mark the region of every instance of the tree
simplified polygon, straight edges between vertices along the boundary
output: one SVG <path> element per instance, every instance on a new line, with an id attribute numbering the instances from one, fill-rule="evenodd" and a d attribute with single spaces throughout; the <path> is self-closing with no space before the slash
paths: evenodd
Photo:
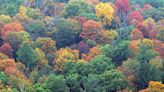
<path id="1" fill-rule="evenodd" d="M 116 30 L 118 34 L 118 36 L 116 40 L 116 43 L 121 41 L 122 40 L 130 40 L 130 33 L 133 31 L 134 27 L 132 26 L 127 26 L 126 28 L 122 27 Z"/>
<path id="2" fill-rule="evenodd" d="M 78 50 L 79 51 L 79 55 L 81 59 L 81 57 L 82 53 L 86 54 L 90 51 L 88 50 L 93 46 L 91 46 L 85 42 L 83 41 L 81 41 L 77 44 L 73 44 L 70 48 L 74 50 Z"/>
<path id="3" fill-rule="evenodd" d="M 67 85 L 69 86 L 71 92 L 74 92 L 82 90 L 81 89 L 80 85 L 79 76 L 78 74 L 68 74 L 70 75 L 66 76 Z"/>
<path id="4" fill-rule="evenodd" d="M 138 71 L 138 75 L 136 83 L 138 89 L 140 89 L 144 88 L 149 84 L 147 83 L 151 80 L 157 81 L 161 79 L 161 78 L 160 76 L 156 76 L 156 75 L 160 75 L 160 74 L 157 69 L 153 66 L 149 64 L 149 61 L 157 55 L 157 53 L 153 50 L 151 46 L 147 46 L 141 43 L 140 46 L 140 50 L 137 56 L 137 60 L 140 61 L 141 67 L 139 73 Z"/>
<path id="5" fill-rule="evenodd" d="M 65 13 L 66 11 L 65 17 L 73 17 L 79 15 L 80 11 L 80 6 L 77 4 L 69 4 L 67 7 Z"/>
<path id="6" fill-rule="evenodd" d="M 65 13 L 64 16 L 65 18 L 69 18 L 70 17 L 71 18 L 75 16 L 77 16 L 83 13 L 83 14 L 92 13 L 93 15 L 93 11 L 91 6 L 84 0 L 79 1 L 77 0 L 70 0 L 68 4 L 65 9 Z"/>
<path id="7" fill-rule="evenodd" d="M 20 38 L 20 39 L 22 42 L 26 42 L 31 40 L 31 37 L 29 33 L 25 31 L 20 31 L 22 32 L 18 32 L 18 34 Z"/>
<path id="8" fill-rule="evenodd" d="M 115 40 L 118 35 L 118 33 L 114 30 L 102 30 L 98 33 L 97 42 L 100 44 L 112 43 L 114 40 L 114 38 Z"/>
<path id="9" fill-rule="evenodd" d="M 163 42 L 164 42 L 164 37 L 162 36 L 164 33 L 164 31 L 162 30 L 158 32 L 160 33 L 157 34 L 157 39 L 158 39 Z"/>
<path id="10" fill-rule="evenodd" d="M 6 55 L 2 53 L 0 53 L 0 58 L 1 60 L 6 59 L 10 58 Z"/>
<path id="11" fill-rule="evenodd" d="M 26 78 L 21 78 L 19 74 L 19 76 L 16 76 L 12 75 L 14 76 L 9 76 L 9 85 L 11 85 L 14 89 L 18 90 L 15 92 L 35 92 L 35 89 L 34 89 L 30 80 Z"/>
<path id="12" fill-rule="evenodd" d="M 114 51 L 113 52 L 112 61 L 117 65 L 121 65 L 124 60 L 127 60 L 130 54 L 130 51 L 128 47 L 129 43 L 129 41 L 121 41 L 121 42 L 115 45 L 113 49 Z"/>
<path id="13" fill-rule="evenodd" d="M 2 59 L 4 60 L 0 60 L 0 69 L 1 71 L 5 71 L 5 69 L 7 69 L 9 67 L 15 67 L 15 61 L 12 59 Z M 11 69 L 11 71 L 12 71 L 12 70 Z"/>
<path id="14" fill-rule="evenodd" d="M 162 82 L 154 81 L 150 81 L 148 87 L 145 89 L 138 91 L 141 92 L 160 92 L 164 91 L 164 84 L 160 83 Z"/>
<path id="15" fill-rule="evenodd" d="M 131 59 L 129 58 L 128 60 L 124 61 L 121 67 L 124 68 L 122 70 L 128 82 L 129 86 L 130 89 L 134 91 L 135 89 L 136 91 L 136 83 L 138 75 L 138 73 L 140 70 L 141 66 L 140 62 L 135 59 Z"/>
<path id="16" fill-rule="evenodd" d="M 0 72 L 0 82 L 4 84 L 6 84 L 7 83 L 8 79 L 7 75 L 3 72 Z"/>
<path id="17" fill-rule="evenodd" d="M 11 21 L 11 17 L 9 16 L 4 15 L 0 15 L 0 21 L 4 22 L 5 23 L 10 23 Z"/>
<path id="18" fill-rule="evenodd" d="M 153 31 L 153 32 L 157 30 L 155 21 L 151 18 L 147 18 L 149 19 L 142 20 L 144 21 L 140 23 L 137 25 L 137 27 L 143 34 L 145 38 L 150 38 L 149 35 L 150 37 L 150 32 Z"/>
<path id="19" fill-rule="evenodd" d="M 97 16 L 101 18 L 103 24 L 107 24 L 108 25 L 112 20 L 115 12 L 113 7 L 112 4 L 106 3 L 100 3 L 96 5 L 95 8 Z"/>
<path id="20" fill-rule="evenodd" d="M 37 57 L 38 67 L 40 70 L 45 68 L 46 65 L 48 65 L 48 60 L 46 59 L 46 55 L 45 54 L 41 49 L 37 48 L 36 48 L 34 52 L 35 52 Z"/>
<path id="21" fill-rule="evenodd" d="M 160 6 L 159 8 L 150 8 L 142 12 L 143 18 L 144 16 L 144 19 L 148 18 L 152 18 L 156 21 L 158 21 L 162 19 L 164 15 L 162 12 L 163 12 L 163 10 Z"/>
<path id="22" fill-rule="evenodd" d="M 52 61 L 53 62 L 56 50 L 56 41 L 55 41 L 50 38 L 46 37 L 42 38 L 40 37 L 38 38 L 37 38 L 36 42 L 34 44 L 36 48 L 40 48 L 44 53 L 46 58 L 49 62 L 48 63 L 52 65 Z"/>
<path id="23" fill-rule="evenodd" d="M 4 43 L 0 48 L 0 52 L 1 52 L 6 55 L 10 57 L 12 57 L 12 49 L 10 45 L 8 44 L 10 43 Z"/>
<path id="24" fill-rule="evenodd" d="M 125 27 L 126 29 L 127 25 L 128 21 L 127 23 L 128 19 L 128 14 L 131 9 L 130 7 L 130 3 L 129 0 L 115 0 L 115 4 L 117 9 L 117 15 L 120 19 L 121 20 L 121 24 L 119 24 L 119 28 L 121 25 L 121 27 Z"/>
<path id="25" fill-rule="evenodd" d="M 130 11 L 128 22 L 129 20 L 130 25 L 133 21 L 139 22 L 142 22 L 143 18 L 143 17 L 139 11 L 133 11 L 131 13 Z"/>
<path id="26" fill-rule="evenodd" d="M 63 75 L 51 75 L 49 76 L 48 77 L 48 78 L 45 83 L 46 83 L 46 87 L 52 91 L 50 92 L 68 92 L 69 89 L 66 83 L 66 80 Z"/>
<path id="27" fill-rule="evenodd" d="M 57 71 L 62 71 L 63 69 L 63 67 L 66 62 L 71 62 L 69 61 L 76 62 L 77 62 L 78 58 L 79 60 L 79 55 L 78 57 L 79 53 L 78 50 L 72 50 L 68 48 L 64 48 L 66 49 L 62 48 L 60 49 L 56 52 L 54 62 L 53 60 L 54 67 L 56 70 Z"/>
<path id="28" fill-rule="evenodd" d="M 15 22 L 10 23 L 6 24 L 0 29 L 1 31 L 0 33 L 1 35 L 2 36 L 9 32 L 19 32 L 24 30 L 23 26 L 19 23 Z"/>
<path id="29" fill-rule="evenodd" d="M 72 45 L 72 44 L 80 41 L 79 37 L 80 27 L 78 27 L 78 22 L 76 21 L 72 21 L 72 23 L 70 23 L 70 20 L 65 19 L 61 19 L 60 21 L 59 19 L 59 23 L 55 26 L 57 27 L 55 32 L 51 35 L 52 39 L 56 41 L 57 47 L 58 48 L 66 47 Z"/>
<path id="30" fill-rule="evenodd" d="M 16 59 L 16 53 L 19 48 L 19 47 L 22 42 L 24 40 L 19 37 L 23 35 L 19 35 L 19 33 L 17 32 L 10 32 L 5 35 L 3 37 L 5 43 L 10 43 L 8 44 L 12 47 L 13 53 L 12 51 L 13 57 L 14 58 Z"/>
<path id="31" fill-rule="evenodd" d="M 132 40 L 138 40 L 143 38 L 143 34 L 140 30 L 136 29 L 134 29 L 131 33 L 130 35 Z"/>
<path id="32" fill-rule="evenodd" d="M 25 28 L 29 34 L 30 34 L 32 39 L 34 40 L 38 38 L 38 37 L 42 37 L 46 34 L 44 29 L 44 25 L 45 25 L 43 21 L 41 20 L 38 20 L 34 21 L 31 23 L 30 24 L 28 23 L 25 24 Z"/>
<path id="33" fill-rule="evenodd" d="M 26 67 L 30 69 L 31 68 L 35 66 L 36 66 L 37 62 L 36 54 L 35 53 L 31 46 L 26 42 L 24 43 L 23 44 L 19 50 L 18 50 L 16 54 L 17 54 L 17 60 L 25 64 Z"/>
<path id="34" fill-rule="evenodd" d="M 36 47 L 41 48 L 39 49 L 43 49 L 41 50 L 46 54 L 56 52 L 56 42 L 50 38 L 46 37 L 48 38 L 45 37 L 45 38 L 38 37 L 40 38 L 37 38 L 36 43 L 35 42 Z"/>
<path id="35" fill-rule="evenodd" d="M 100 84 L 98 84 L 102 86 L 104 90 L 109 91 L 118 91 L 125 88 L 126 86 L 126 82 L 124 78 L 125 78 L 123 74 L 121 72 L 114 70 L 109 70 L 111 71 L 106 71 L 102 74 L 100 76 Z"/>
<path id="36" fill-rule="evenodd" d="M 162 41 L 157 40 L 153 40 L 153 48 L 158 52 L 159 52 L 160 55 L 163 59 L 164 57 L 164 52 L 163 51 L 164 47 L 164 43 L 160 42 Z"/>
<path id="37" fill-rule="evenodd" d="M 104 91 L 103 87 L 99 85 L 101 81 L 100 80 L 100 76 L 96 74 L 90 74 L 87 76 L 83 77 L 82 82 L 84 89 L 84 91 L 93 92 L 100 92 Z"/>
<path id="38" fill-rule="evenodd" d="M 25 0 L 16 0 L 12 1 L 8 0 L 1 0 L 0 3 L 1 4 L 0 9 L 1 7 L 0 15 L 5 15 L 14 16 L 17 12 L 19 8 L 20 5 L 24 3 L 22 2 Z"/>
<path id="39" fill-rule="evenodd" d="M 92 66 L 91 73 L 97 74 L 101 74 L 105 72 L 106 71 L 110 70 L 115 69 L 115 67 L 112 63 L 111 59 L 109 58 L 104 55 L 99 55 L 97 56 L 88 63 L 88 64 L 91 68 Z"/>
<path id="40" fill-rule="evenodd" d="M 88 54 L 82 54 L 82 58 L 84 61 L 88 61 L 89 62 L 90 61 L 95 57 L 101 54 L 101 51 L 100 46 L 95 46 L 91 48 L 90 49 Z"/>
<path id="41" fill-rule="evenodd" d="M 80 35 L 82 38 L 87 39 L 94 40 L 95 41 L 98 34 L 98 31 L 102 30 L 100 29 L 102 28 L 100 23 L 92 20 L 89 20 L 83 24 L 82 31 Z"/>

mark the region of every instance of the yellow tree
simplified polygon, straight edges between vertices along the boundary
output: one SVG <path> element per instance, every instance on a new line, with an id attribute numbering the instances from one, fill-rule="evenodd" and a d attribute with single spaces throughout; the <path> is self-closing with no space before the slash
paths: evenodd
<path id="1" fill-rule="evenodd" d="M 100 3 L 98 4 L 97 4 L 95 8 L 96 14 L 97 16 L 101 18 L 103 24 L 109 24 L 112 20 L 115 12 L 113 7 L 112 4 L 108 3 Z"/>
<path id="2" fill-rule="evenodd" d="M 10 23 L 11 21 L 11 17 L 9 16 L 4 15 L 0 15 L 0 21 L 4 22 L 5 23 Z"/>
<path id="3" fill-rule="evenodd" d="M 27 10 L 27 8 L 23 6 L 20 6 L 19 11 L 17 15 L 18 16 L 24 18 L 28 18 L 27 14 L 26 16 Z"/>
<path id="4" fill-rule="evenodd" d="M 160 82 L 150 81 L 149 84 L 148 88 L 145 89 L 138 92 L 164 92 L 164 84 L 163 84 Z"/>
<path id="5" fill-rule="evenodd" d="M 63 67 L 63 65 L 67 62 L 71 62 L 69 61 L 73 62 L 77 62 L 79 58 L 79 51 L 77 50 L 72 50 L 68 48 L 63 48 L 59 49 L 56 53 L 55 58 L 53 64 L 54 62 L 54 66 L 57 71 L 62 71 Z"/>
<path id="6" fill-rule="evenodd" d="M 101 30 L 98 34 L 97 41 L 99 44 L 103 44 L 112 42 L 118 35 L 118 33 L 114 30 Z"/>

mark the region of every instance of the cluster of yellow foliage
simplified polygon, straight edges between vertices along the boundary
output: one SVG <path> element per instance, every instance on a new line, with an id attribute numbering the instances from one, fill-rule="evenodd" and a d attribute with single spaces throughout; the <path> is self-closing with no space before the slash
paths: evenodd
<path id="1" fill-rule="evenodd" d="M 141 92 L 164 92 L 164 84 L 163 84 L 160 82 L 150 81 L 149 84 L 148 88 L 145 89 L 140 91 Z"/>
<path id="2" fill-rule="evenodd" d="M 118 33 L 114 30 L 101 30 L 98 34 L 98 41 L 100 44 L 103 43 L 108 43 L 115 39 L 118 35 Z"/>
<path id="3" fill-rule="evenodd" d="M 28 18 L 27 14 L 26 16 L 27 10 L 27 8 L 23 6 L 20 6 L 19 11 L 17 15 L 17 16 L 25 18 Z"/>
<path id="4" fill-rule="evenodd" d="M 107 24 L 111 22 L 113 18 L 114 12 L 114 7 L 113 9 L 112 4 L 108 3 L 101 3 L 97 4 L 95 8 L 97 16 L 101 18 L 102 18 L 102 22 L 103 24 Z"/>
<path id="5" fill-rule="evenodd" d="M 61 71 L 63 69 L 63 65 L 67 62 L 77 62 L 79 58 L 79 51 L 77 50 L 72 50 L 68 48 L 62 48 L 60 49 L 56 52 L 55 59 L 53 63 L 54 63 L 55 67 L 56 70 Z"/>
<path id="6" fill-rule="evenodd" d="M 155 23 L 154 19 L 150 18 L 145 19 L 143 22 L 145 25 L 150 25 L 151 22 L 151 26 L 154 26 L 152 27 L 156 26 Z"/>
<path id="7" fill-rule="evenodd" d="M 151 39 L 143 38 L 145 39 L 133 40 L 131 41 L 129 45 L 129 47 L 132 51 L 137 52 L 139 51 L 139 46 L 140 44 L 144 44 L 146 46 L 152 47 L 153 45 L 153 41 Z"/>
<path id="8" fill-rule="evenodd" d="M 0 15 L 0 21 L 5 22 L 3 23 L 7 23 L 11 22 L 11 17 L 9 16 L 4 15 Z"/>

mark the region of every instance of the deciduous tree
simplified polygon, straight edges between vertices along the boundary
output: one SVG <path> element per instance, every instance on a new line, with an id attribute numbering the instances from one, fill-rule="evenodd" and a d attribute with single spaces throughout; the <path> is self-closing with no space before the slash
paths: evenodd
<path id="1" fill-rule="evenodd" d="M 98 33 L 101 29 L 102 28 L 100 23 L 92 20 L 89 20 L 83 24 L 83 26 L 82 31 L 80 35 L 82 38 L 87 39 L 94 40 L 95 41 L 98 34 Z"/>
<path id="2" fill-rule="evenodd" d="M 30 69 L 34 67 L 35 65 L 36 67 L 37 61 L 36 54 L 31 46 L 26 42 L 25 42 L 17 52 L 17 60 L 23 63 L 24 63 L 28 70 L 28 67 Z"/>
<path id="3" fill-rule="evenodd" d="M 109 25 L 113 18 L 115 11 L 112 5 L 113 4 L 107 3 L 100 3 L 96 5 L 95 8 L 97 16 L 101 18 L 103 24 L 105 24 Z"/>

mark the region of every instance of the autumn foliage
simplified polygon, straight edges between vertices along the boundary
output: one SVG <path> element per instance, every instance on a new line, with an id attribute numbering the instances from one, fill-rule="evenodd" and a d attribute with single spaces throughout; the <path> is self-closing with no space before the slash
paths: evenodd
<path id="1" fill-rule="evenodd" d="M 136 22 L 137 25 L 138 22 L 142 22 L 143 18 L 143 17 L 139 11 L 132 11 L 129 15 L 129 19 L 128 20 L 130 24 L 133 24 L 133 22 Z"/>
<path id="2" fill-rule="evenodd" d="M 78 50 L 72 50 L 68 48 L 63 49 L 62 47 L 61 49 L 57 51 L 55 55 L 55 59 L 53 63 L 54 63 L 55 69 L 58 71 L 62 71 L 63 67 L 63 65 L 67 62 L 77 62 L 77 61 L 79 58 L 78 54 L 79 54 Z"/>
<path id="3" fill-rule="evenodd" d="M 19 32 L 24 30 L 23 26 L 19 23 L 15 22 L 10 23 L 6 24 L 0 29 L 0 31 L 1 36 L 4 35 L 9 32 Z"/>
<path id="4" fill-rule="evenodd" d="M 164 92 L 164 18 L 163 10 L 164 0 L 0 0 L 0 92 Z"/>
<path id="5" fill-rule="evenodd" d="M 96 11 L 97 16 L 101 18 L 102 18 L 102 23 L 105 24 L 109 24 L 112 20 L 115 12 L 113 7 L 112 4 L 108 3 L 99 3 L 101 4 L 97 4 L 95 9 Z"/>
<path id="6" fill-rule="evenodd" d="M 102 29 L 100 28 L 102 28 L 100 23 L 93 20 L 89 20 L 83 24 L 82 32 L 81 32 L 80 36 L 85 39 L 87 39 L 96 40 L 97 34 L 98 36 L 98 31 Z"/>
<path id="7" fill-rule="evenodd" d="M 138 92 L 163 92 L 164 90 L 164 84 L 160 83 L 162 82 L 150 81 L 148 86 L 149 87 L 145 89 Z"/>
<path id="8" fill-rule="evenodd" d="M 82 59 L 85 61 L 89 62 L 90 61 L 96 56 L 101 54 L 101 50 L 99 46 L 96 46 L 90 49 L 88 54 L 82 54 Z"/>
<path id="9" fill-rule="evenodd" d="M 122 11 L 127 13 L 128 12 L 130 11 L 130 4 L 129 0 L 116 0 L 115 2 L 116 8 L 117 6 L 118 11 Z"/>
<path id="10" fill-rule="evenodd" d="M 4 54 L 10 56 L 8 57 L 12 57 L 12 47 L 8 44 L 10 43 L 4 43 L 0 48 L 0 52 L 2 52 Z"/>
<path id="11" fill-rule="evenodd" d="M 138 40 L 143 38 L 143 34 L 140 30 L 136 29 L 134 29 L 131 33 L 131 39 L 134 40 Z"/>

